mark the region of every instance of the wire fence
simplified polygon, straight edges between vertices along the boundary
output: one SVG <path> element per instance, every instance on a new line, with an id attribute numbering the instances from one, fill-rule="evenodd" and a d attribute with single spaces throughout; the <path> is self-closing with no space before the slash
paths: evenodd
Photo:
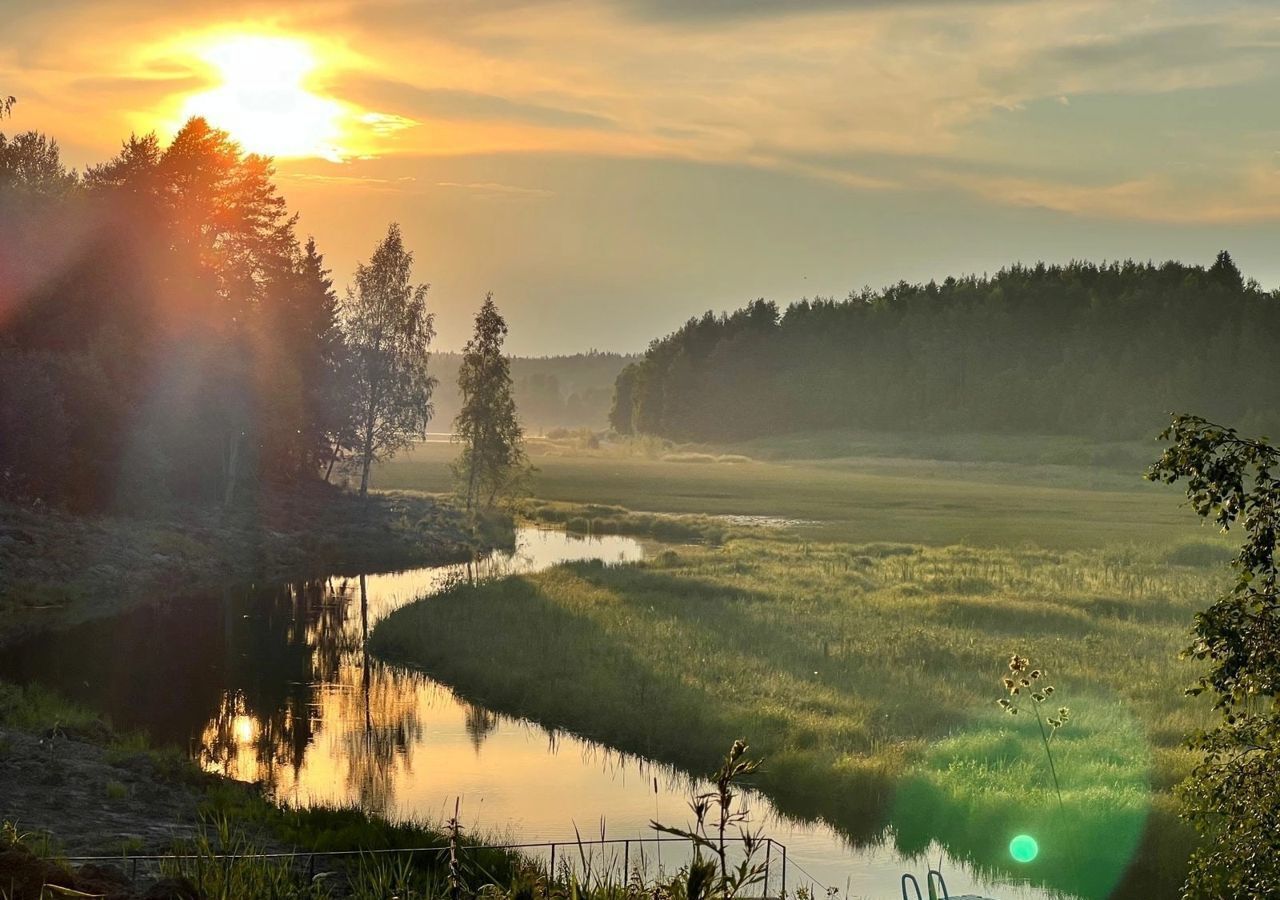
<path id="1" fill-rule="evenodd" d="M 550 879 L 566 882 L 573 878 L 584 885 L 629 883 L 637 879 L 646 883 L 672 876 L 691 861 L 698 851 L 694 841 L 678 836 L 584 839 L 502 844 L 459 844 L 455 849 L 462 858 L 486 852 L 514 854 L 543 868 Z M 228 863 L 245 860 L 267 861 L 287 865 L 312 879 L 348 859 L 390 857 L 416 865 L 425 862 L 446 868 L 452 847 L 446 845 L 422 847 L 315 851 L 280 851 L 241 853 L 184 853 L 103 855 L 62 857 L 66 862 L 76 864 L 113 864 L 123 867 L 133 879 L 155 874 L 165 866 L 191 861 Z M 762 878 L 748 894 L 761 900 L 778 900 L 787 894 L 789 860 L 786 846 L 770 838 L 756 838 L 751 862 L 763 865 Z M 733 868 L 748 856 L 749 838 L 725 838 L 726 863 Z"/>

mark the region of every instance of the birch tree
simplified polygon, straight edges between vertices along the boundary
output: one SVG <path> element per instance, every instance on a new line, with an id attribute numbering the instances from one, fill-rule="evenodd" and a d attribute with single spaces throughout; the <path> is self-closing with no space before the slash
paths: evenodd
<path id="1" fill-rule="evenodd" d="M 368 262 L 357 266 L 354 287 L 349 288 L 343 311 L 344 329 L 348 344 L 356 422 L 352 462 L 360 471 L 360 495 L 367 495 L 371 464 L 390 457 L 424 434 L 432 412 L 431 399 L 435 381 L 427 372 L 430 343 L 434 336 L 434 315 L 426 310 L 427 285 L 412 283 L 413 254 L 404 247 L 399 225 L 393 223 Z"/>

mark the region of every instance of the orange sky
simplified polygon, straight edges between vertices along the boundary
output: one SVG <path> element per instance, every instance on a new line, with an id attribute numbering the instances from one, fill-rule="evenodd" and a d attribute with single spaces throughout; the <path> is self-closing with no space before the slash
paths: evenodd
<path id="1" fill-rule="evenodd" d="M 1127 0 L 1123 3 L 1088 0 L 796 0 L 781 5 L 758 0 L 417 0 L 234 1 L 214 6 L 137 1 L 11 0 L 5 6 L 0 88 L 20 99 L 7 129 L 35 128 L 57 137 L 76 166 L 107 158 L 130 131 L 171 133 L 187 114 L 201 113 L 255 150 L 277 154 L 282 189 L 343 280 L 391 220 L 401 221 L 440 314 L 441 346 L 460 345 L 470 312 L 490 288 L 511 319 L 513 350 L 560 353 L 592 346 L 634 350 L 691 314 L 765 296 L 784 302 L 812 293 L 841 295 L 863 285 L 993 269 L 1015 260 L 1125 257 L 1206 260 L 1224 246 L 1264 285 L 1280 281 L 1273 250 L 1280 232 L 1280 137 L 1273 112 L 1280 81 L 1280 14 L 1263 0 Z"/>

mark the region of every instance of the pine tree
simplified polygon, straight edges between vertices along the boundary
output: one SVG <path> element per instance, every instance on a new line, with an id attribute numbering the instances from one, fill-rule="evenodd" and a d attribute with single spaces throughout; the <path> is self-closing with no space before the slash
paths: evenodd
<path id="1" fill-rule="evenodd" d="M 462 408 L 455 420 L 454 429 L 464 447 L 454 469 L 467 510 L 480 506 L 491 507 L 498 499 L 516 492 L 529 468 L 524 450 L 522 429 L 517 419 L 508 359 L 501 350 L 508 328 L 489 293 L 475 319 L 475 333 L 464 349 L 463 359 L 458 374 L 458 384 L 462 399 Z"/>

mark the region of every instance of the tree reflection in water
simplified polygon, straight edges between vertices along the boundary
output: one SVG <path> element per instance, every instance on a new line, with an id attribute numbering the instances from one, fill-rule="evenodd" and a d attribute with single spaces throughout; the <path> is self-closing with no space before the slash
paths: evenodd
<path id="1" fill-rule="evenodd" d="M 237 615 L 227 600 L 225 657 L 228 679 L 217 708 L 201 733 L 199 759 L 203 767 L 244 780 L 256 781 L 276 795 L 286 794 L 298 781 L 305 757 L 322 727 L 346 766 L 345 782 L 349 795 L 368 810 L 386 811 L 392 805 L 393 770 L 398 762 L 411 771 L 411 747 L 423 737 L 412 677 L 370 659 L 364 648 L 370 626 L 369 598 L 365 576 L 292 583 L 278 590 L 253 618 Z"/>

